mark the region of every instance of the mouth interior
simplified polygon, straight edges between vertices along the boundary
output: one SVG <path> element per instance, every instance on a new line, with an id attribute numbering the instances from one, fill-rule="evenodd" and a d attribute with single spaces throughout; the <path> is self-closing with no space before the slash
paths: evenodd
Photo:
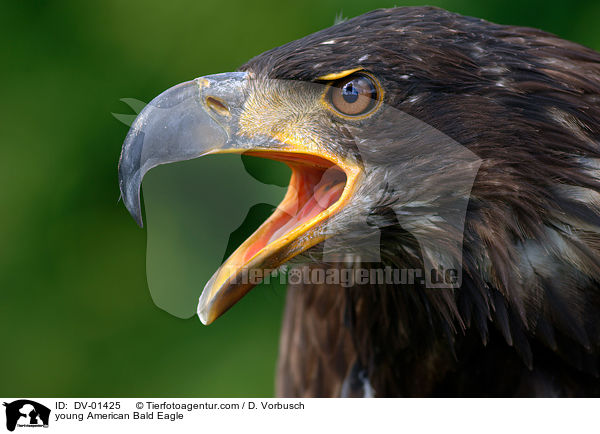
<path id="1" fill-rule="evenodd" d="M 252 240 L 243 253 L 242 262 L 247 262 L 260 251 L 270 244 L 288 236 L 298 228 L 310 222 L 333 205 L 339 200 L 346 185 L 347 177 L 345 173 L 341 168 L 330 161 L 313 155 L 278 153 L 249 153 L 249 155 L 272 159 L 284 162 L 291 168 L 292 172 L 287 192 L 283 200 L 276 210 L 259 228 L 248 241 Z"/>

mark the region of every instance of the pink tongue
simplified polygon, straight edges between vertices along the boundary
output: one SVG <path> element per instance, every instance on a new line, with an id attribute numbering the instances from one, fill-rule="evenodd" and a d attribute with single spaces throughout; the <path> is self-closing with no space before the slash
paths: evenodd
<path id="1" fill-rule="evenodd" d="M 342 192 L 344 187 L 344 183 L 337 183 L 321 184 L 314 192 L 310 199 L 304 205 L 300 211 L 284 225 L 275 232 L 270 238 L 267 244 L 272 242 L 301 224 L 313 218 L 326 209 L 338 199 Z"/>

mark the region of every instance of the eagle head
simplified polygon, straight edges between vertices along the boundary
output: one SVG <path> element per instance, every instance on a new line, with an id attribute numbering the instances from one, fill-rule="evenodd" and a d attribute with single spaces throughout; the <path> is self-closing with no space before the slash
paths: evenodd
<path id="1" fill-rule="evenodd" d="M 422 279 L 407 286 L 387 284 L 378 296 L 371 291 L 355 297 L 372 297 L 369 306 L 379 306 L 368 327 L 379 331 L 412 320 L 411 333 L 428 333 L 414 324 L 439 330 L 451 341 L 474 330 L 485 344 L 494 329 L 515 349 L 530 368 L 537 343 L 573 362 L 580 369 L 593 371 L 600 338 L 597 315 L 600 275 L 600 54 L 536 29 L 498 25 L 427 6 L 372 11 L 252 58 L 236 72 L 204 76 L 172 88 L 155 98 L 138 116 L 125 140 L 119 166 L 120 189 L 128 210 L 141 226 L 140 185 L 145 172 L 158 165 L 219 153 L 238 153 L 282 161 L 292 169 L 288 192 L 274 213 L 231 255 L 206 284 L 197 309 L 202 322 L 209 324 L 233 305 L 257 283 L 242 277 L 245 272 L 263 276 L 296 257 L 304 256 L 317 263 L 372 267 L 378 263 L 398 269 L 423 269 Z M 451 279 L 441 284 L 433 277 L 454 269 Z M 413 314 L 402 315 L 407 306 L 413 306 Z"/>

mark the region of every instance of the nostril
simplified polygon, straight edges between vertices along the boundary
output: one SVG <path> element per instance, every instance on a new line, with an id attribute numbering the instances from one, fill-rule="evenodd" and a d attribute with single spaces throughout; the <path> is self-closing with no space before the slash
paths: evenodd
<path id="1" fill-rule="evenodd" d="M 221 100 L 215 97 L 210 96 L 206 98 L 206 104 L 208 107 L 222 116 L 229 116 L 230 114 L 229 109 L 225 103 Z"/>

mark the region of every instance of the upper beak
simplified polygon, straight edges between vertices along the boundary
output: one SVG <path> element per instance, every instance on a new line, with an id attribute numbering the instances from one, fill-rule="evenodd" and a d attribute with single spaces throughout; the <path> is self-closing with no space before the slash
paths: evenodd
<path id="1" fill-rule="evenodd" d="M 284 161 L 293 169 L 287 194 L 277 210 L 255 233 L 238 248 L 216 272 L 206 285 L 200 299 L 198 310 L 199 317 L 206 324 L 210 323 L 233 305 L 258 282 L 251 282 L 239 277 L 253 269 L 264 276 L 265 270 L 273 270 L 294 256 L 324 240 L 324 224 L 349 198 L 360 170 L 331 153 L 324 147 L 320 148 L 299 142 L 289 143 L 267 131 L 257 136 L 245 134 L 239 124 L 249 92 L 249 73 L 235 72 L 202 77 L 176 86 L 164 92 L 148 104 L 133 123 L 124 143 L 119 165 L 119 185 L 125 205 L 138 224 L 142 225 L 140 198 L 140 189 L 143 176 L 150 169 L 161 164 L 187 160 L 211 153 L 240 153 L 244 152 Z M 261 128 L 260 118 L 254 125 Z"/>
<path id="2" fill-rule="evenodd" d="M 174 86 L 153 99 L 142 111 L 131 126 L 123 146 L 119 164 L 119 186 L 126 207 L 138 225 L 142 226 L 140 195 L 141 182 L 146 172 L 152 168 L 162 164 L 188 160 L 214 152 L 235 149 L 238 143 L 229 139 L 235 120 L 230 107 L 240 107 L 243 103 L 244 90 L 247 73 L 235 72 L 203 77 Z"/>

